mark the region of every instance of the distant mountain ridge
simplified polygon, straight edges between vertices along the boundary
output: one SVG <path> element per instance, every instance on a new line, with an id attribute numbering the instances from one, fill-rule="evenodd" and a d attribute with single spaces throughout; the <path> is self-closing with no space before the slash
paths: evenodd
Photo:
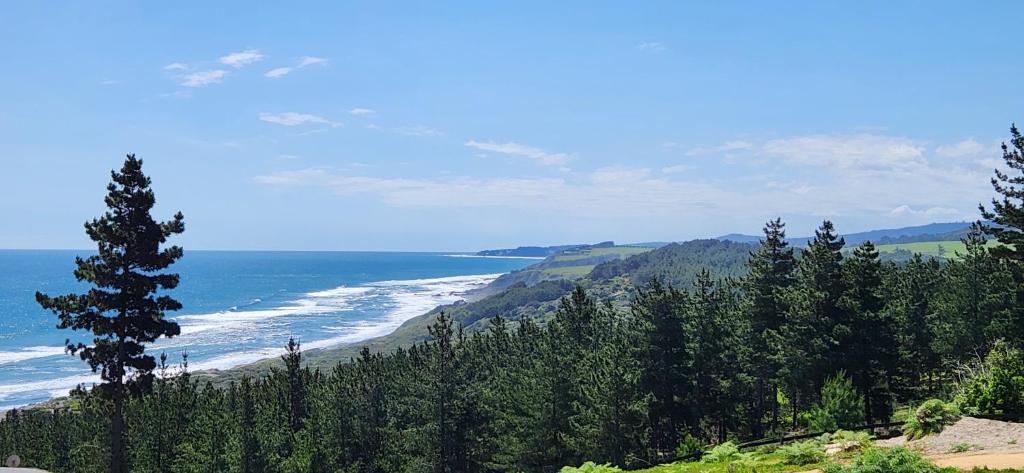
<path id="1" fill-rule="evenodd" d="M 595 248 L 610 247 L 615 246 L 613 241 L 599 242 L 601 243 L 591 244 L 557 245 L 544 247 L 540 246 L 521 246 L 516 248 L 483 250 L 475 253 L 476 256 L 507 257 L 547 257 L 561 252 Z"/>
<path id="2" fill-rule="evenodd" d="M 892 229 L 883 229 L 852 233 L 842 235 L 848 245 L 857 245 L 869 240 L 877 244 L 909 243 L 927 241 L 955 241 L 966 235 L 972 222 L 947 222 L 945 223 L 933 223 L 925 225 L 904 227 Z M 733 233 L 717 237 L 714 239 L 746 243 L 756 243 L 763 237 L 759 236 Z M 804 246 L 810 242 L 813 237 L 797 237 L 787 239 L 792 244 L 798 246 Z"/>

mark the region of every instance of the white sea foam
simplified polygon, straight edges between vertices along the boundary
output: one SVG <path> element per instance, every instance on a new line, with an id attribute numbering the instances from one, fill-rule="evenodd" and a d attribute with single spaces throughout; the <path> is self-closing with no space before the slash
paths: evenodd
<path id="1" fill-rule="evenodd" d="M 70 390 L 81 384 L 89 385 L 100 382 L 100 376 L 93 374 L 86 375 L 78 375 L 54 379 L 2 385 L 0 385 L 0 400 L 4 400 L 11 397 L 16 394 L 32 392 L 47 392 L 51 397 L 55 397 L 67 395 Z"/>
<path id="2" fill-rule="evenodd" d="M 428 312 L 438 306 L 462 300 L 467 291 L 482 287 L 499 277 L 501 273 L 408 280 L 391 280 L 369 283 L 354 287 L 346 286 L 308 293 L 282 307 L 257 310 L 236 310 L 174 317 L 181 325 L 182 333 L 167 344 L 157 343 L 148 351 L 155 353 L 171 349 L 223 344 L 225 340 L 248 341 L 267 338 L 267 323 L 278 318 L 294 316 L 314 316 L 339 313 L 354 310 L 363 299 L 372 300 L 374 306 L 386 300 L 386 312 L 381 316 L 363 320 L 330 317 L 325 319 L 323 330 L 336 336 L 308 341 L 301 340 L 303 349 L 320 349 L 357 342 L 392 332 L 408 319 Z M 91 373 L 54 379 L 0 385 L 0 401 L 15 402 L 7 408 L 23 405 L 26 394 L 45 393 L 50 397 L 64 396 L 71 389 L 83 383 L 87 385 L 99 382 L 99 377 Z M 193 371 L 209 369 L 228 369 L 281 355 L 284 351 L 281 346 L 272 348 L 254 347 L 190 362 L 189 369 Z M 19 352 L 0 352 L 0 364 L 17 362 L 39 357 L 63 354 L 63 347 L 28 347 Z"/>
<path id="3" fill-rule="evenodd" d="M 368 284 L 370 286 L 393 289 L 388 295 L 394 305 L 383 318 L 368 320 L 354 321 L 351 326 L 343 327 L 345 333 L 334 337 L 303 343 L 303 349 L 322 349 L 357 342 L 391 333 L 407 320 L 430 311 L 439 306 L 463 300 L 465 294 L 470 290 L 485 286 L 502 274 L 486 274 L 426 279 L 382 281 Z"/>
<path id="4" fill-rule="evenodd" d="M 62 355 L 65 353 L 65 347 L 61 346 L 30 346 L 17 351 L 0 351 L 0 365 L 10 363 L 14 363 L 31 359 Z"/>

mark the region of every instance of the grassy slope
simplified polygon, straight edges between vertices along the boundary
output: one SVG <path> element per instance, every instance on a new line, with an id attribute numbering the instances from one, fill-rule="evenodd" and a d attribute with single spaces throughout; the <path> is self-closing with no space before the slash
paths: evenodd
<path id="1" fill-rule="evenodd" d="M 950 241 L 937 241 L 906 243 L 878 245 L 877 248 L 880 253 L 892 253 L 901 250 L 908 251 L 911 253 L 919 253 L 925 256 L 951 258 L 955 258 L 957 253 L 963 253 L 966 251 L 964 243 L 955 239 Z M 999 244 L 993 240 L 990 240 L 987 246 L 992 247 Z"/>

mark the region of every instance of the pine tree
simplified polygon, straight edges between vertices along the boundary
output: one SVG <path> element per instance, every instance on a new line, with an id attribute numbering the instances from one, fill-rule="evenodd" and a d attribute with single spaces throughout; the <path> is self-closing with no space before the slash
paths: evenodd
<path id="1" fill-rule="evenodd" d="M 787 394 L 792 403 L 794 427 L 799 409 L 810 405 L 818 395 L 826 377 L 839 368 L 842 357 L 839 341 L 847 338 L 849 334 L 849 319 L 842 301 L 847 289 L 842 267 L 842 249 L 846 241 L 838 236 L 831 221 L 824 221 L 812 241 L 803 253 L 798 266 L 796 283 L 787 293 L 788 310 L 786 323 L 772 342 L 784 361 L 779 374 L 786 380 Z"/>
<path id="2" fill-rule="evenodd" d="M 1014 124 L 1010 130 L 1011 135 L 1009 145 L 1002 143 L 1003 160 L 1013 175 L 995 169 L 991 184 L 1000 197 L 992 200 L 990 209 L 979 205 L 983 218 L 992 221 L 995 225 L 984 225 L 985 233 L 995 236 L 1001 245 L 991 248 L 992 256 L 1007 263 L 1012 273 L 1015 286 L 1012 312 L 1003 328 L 1006 340 L 1018 347 L 1024 346 L 1024 188 L 1020 187 L 1024 184 L 1024 137 Z"/>
<path id="3" fill-rule="evenodd" d="M 768 222 L 764 228 L 765 238 L 760 241 L 760 247 L 751 253 L 748 263 L 749 273 L 743 280 L 746 298 L 745 303 L 751 326 L 749 343 L 752 354 L 752 375 L 755 381 L 755 396 L 752 408 L 751 428 L 754 436 L 760 438 L 764 434 L 763 424 L 765 415 L 770 413 L 770 429 L 777 429 L 779 415 L 777 397 L 780 365 L 780 354 L 772 350 L 771 339 L 776 336 L 785 322 L 787 310 L 785 292 L 792 286 L 796 264 L 793 250 L 785 239 L 785 224 L 778 218 Z"/>
<path id="4" fill-rule="evenodd" d="M 631 307 L 633 318 L 639 321 L 644 336 L 643 373 L 641 382 L 644 391 L 650 394 L 647 422 L 650 428 L 649 446 L 653 450 L 652 461 L 659 455 L 673 453 L 679 443 L 681 434 L 688 425 L 692 425 L 693 413 L 688 411 L 686 401 L 692 394 L 691 376 L 689 370 L 690 362 L 686 348 L 689 341 L 685 327 L 683 313 L 688 295 L 664 285 L 657 279 L 652 279 L 646 287 L 638 290 Z"/>
<path id="5" fill-rule="evenodd" d="M 883 268 L 877 249 L 870 241 L 866 241 L 854 250 L 853 256 L 845 261 L 849 287 L 849 298 L 847 303 L 850 317 L 850 329 L 847 338 L 841 341 L 841 348 L 844 355 L 842 362 L 843 369 L 850 374 L 853 382 L 863 397 L 863 418 L 869 421 L 876 419 L 887 419 L 891 411 L 891 393 L 886 379 L 895 372 L 897 358 L 897 328 L 889 313 L 884 311 L 883 286 Z"/>
<path id="6" fill-rule="evenodd" d="M 896 297 L 893 303 L 894 314 L 900 326 L 900 356 L 901 362 L 900 377 L 901 389 L 898 390 L 903 400 L 932 395 L 938 386 L 934 376 L 936 371 L 940 366 L 941 359 L 935 349 L 936 308 L 932 305 L 938 288 L 941 265 L 934 259 L 925 259 L 920 254 L 916 254 L 901 272 Z"/>
<path id="7" fill-rule="evenodd" d="M 85 224 L 86 233 L 97 245 L 99 254 L 86 258 L 76 257 L 75 277 L 94 286 L 86 293 L 51 297 L 38 292 L 35 297 L 42 307 L 52 310 L 60 319 L 59 328 L 91 331 L 94 336 L 92 345 L 67 341 L 67 350 L 88 363 L 94 372 L 99 371 L 103 382 L 97 388 L 112 400 L 110 441 L 111 449 L 110 471 L 120 473 L 128 470 L 125 449 L 124 406 L 128 393 L 148 391 L 152 383 L 155 359 L 145 353 L 146 345 L 162 337 L 173 337 L 181 332 L 176 322 L 165 319 L 165 312 L 181 309 L 181 304 L 163 292 L 175 288 L 179 281 L 178 275 L 158 272 L 167 268 L 181 257 L 183 252 L 179 246 L 161 247 L 170 236 L 184 231 L 183 217 L 179 211 L 169 222 L 155 222 L 149 213 L 156 202 L 150 180 L 142 171 L 142 161 L 129 154 L 120 172 L 112 171 L 105 202 L 109 210 L 101 217 Z"/>

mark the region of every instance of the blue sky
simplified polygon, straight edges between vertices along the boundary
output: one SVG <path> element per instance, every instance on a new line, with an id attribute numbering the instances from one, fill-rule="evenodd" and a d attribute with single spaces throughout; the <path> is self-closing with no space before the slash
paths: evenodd
<path id="1" fill-rule="evenodd" d="M 781 215 L 794 235 L 808 234 L 825 217 L 847 231 L 976 218 L 976 205 L 992 196 L 988 180 L 1011 121 L 1023 119 L 1019 24 L 1024 4 L 1013 2 L 289 2 L 63 2 L 6 2 L 0 20 L 3 72 L 0 76 L 0 248 L 88 248 L 80 223 L 100 212 L 107 175 L 131 151 L 143 158 L 156 188 L 161 216 L 182 209 L 189 229 L 178 241 L 194 249 L 458 250 L 569 242 L 680 240 L 736 232 L 757 233 L 765 220 Z"/>

